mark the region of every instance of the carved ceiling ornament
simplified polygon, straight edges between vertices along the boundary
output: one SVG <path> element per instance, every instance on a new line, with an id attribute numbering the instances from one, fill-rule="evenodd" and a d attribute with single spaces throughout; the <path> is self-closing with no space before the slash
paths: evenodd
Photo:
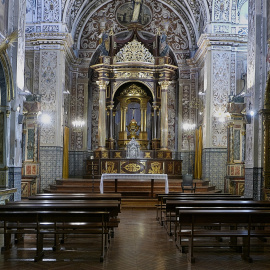
<path id="1" fill-rule="evenodd" d="M 155 60 L 153 56 L 149 51 L 142 43 L 135 39 L 125 45 L 116 55 L 114 59 L 116 63 L 123 62 L 143 62 L 150 63 L 154 64 Z"/>
<path id="2" fill-rule="evenodd" d="M 179 4 L 174 1 L 167 1 L 167 3 L 156 1 L 145 0 L 144 4 L 150 8 L 152 13 L 152 21 L 148 25 L 144 27 L 144 31 L 155 34 L 158 27 L 164 28 L 167 21 L 169 21 L 169 24 L 167 34 L 167 41 L 174 50 L 188 50 L 191 45 L 196 47 L 196 43 L 199 36 L 196 29 L 198 29 L 196 19 L 194 19 L 199 17 L 188 14 L 194 10 L 204 13 L 199 16 L 206 17 L 209 11 L 205 8 L 204 4 L 200 4 L 206 9 L 199 10 L 198 5 L 194 6 L 192 10 L 189 8 L 184 7 L 183 3 Z M 99 6 L 94 4 L 85 6 L 85 9 L 79 12 L 76 16 L 77 16 L 75 26 L 71 21 L 69 25 L 73 25 L 74 40 L 80 50 L 95 50 L 98 45 L 98 35 L 101 31 L 99 23 L 102 17 L 106 18 L 106 25 L 108 29 L 112 26 L 114 27 L 114 32 L 119 33 L 126 30 L 126 29 L 118 23 L 116 17 L 115 17 L 117 9 L 126 2 L 123 0 L 118 1 L 112 1 L 104 3 L 104 5 L 99 4 Z M 80 20 L 78 20 L 79 13 L 80 13 Z"/>

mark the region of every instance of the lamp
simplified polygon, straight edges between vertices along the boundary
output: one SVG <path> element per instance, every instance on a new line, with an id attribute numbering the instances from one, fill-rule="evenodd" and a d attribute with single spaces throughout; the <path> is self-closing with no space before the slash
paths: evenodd
<path id="1" fill-rule="evenodd" d="M 73 130 L 76 132 L 81 132 L 83 127 L 84 127 L 85 123 L 85 121 L 81 120 L 75 120 L 72 122 L 73 128 Z"/>
<path id="2" fill-rule="evenodd" d="M 37 116 L 38 117 L 40 122 L 43 124 L 47 125 L 51 123 L 51 116 L 47 113 L 45 113 L 39 112 Z"/>

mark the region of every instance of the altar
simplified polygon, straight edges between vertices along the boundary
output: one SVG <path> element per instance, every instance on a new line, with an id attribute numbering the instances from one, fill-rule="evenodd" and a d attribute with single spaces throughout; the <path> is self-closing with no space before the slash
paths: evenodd
<path id="1" fill-rule="evenodd" d="M 165 192 L 166 194 L 169 193 L 168 175 L 166 174 L 118 174 L 114 173 L 112 174 L 102 174 L 100 182 L 100 193 L 103 194 L 104 190 L 104 180 L 114 179 L 115 181 L 115 192 L 117 192 L 117 190 L 118 180 L 122 180 L 120 179 L 127 180 L 136 180 L 140 181 L 151 180 L 151 197 L 153 197 L 154 189 L 154 180 L 164 180 L 165 184 Z"/>

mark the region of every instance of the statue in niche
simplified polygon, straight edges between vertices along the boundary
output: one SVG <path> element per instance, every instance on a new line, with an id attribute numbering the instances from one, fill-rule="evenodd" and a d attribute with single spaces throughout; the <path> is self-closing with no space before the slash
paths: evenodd
<path id="1" fill-rule="evenodd" d="M 128 131 L 129 131 L 130 135 L 128 135 L 128 139 L 136 138 L 137 140 L 138 136 L 137 133 L 140 129 L 140 126 L 138 125 L 136 120 L 134 119 L 132 119 L 127 127 Z"/>
<path id="2" fill-rule="evenodd" d="M 132 17 L 131 22 L 137 22 L 139 21 L 139 17 L 141 10 L 143 2 L 143 0 L 133 0 L 133 13 Z"/>
<path id="3" fill-rule="evenodd" d="M 99 44 L 100 54 L 102 56 L 108 56 L 109 53 L 110 43 L 109 35 L 104 31 L 99 35 L 100 41 L 99 39 L 100 46 Z"/>
<path id="4" fill-rule="evenodd" d="M 137 123 L 137 122 L 134 118 L 134 111 L 138 108 L 129 108 L 133 110 L 132 115 L 132 119 L 127 127 L 128 131 L 129 131 L 130 135 L 128 135 L 128 139 L 133 139 L 131 138 L 137 139 L 138 137 L 137 133 L 140 129 L 140 127 Z"/>
<path id="5" fill-rule="evenodd" d="M 170 55 L 169 54 L 169 45 L 167 43 L 167 36 L 165 32 L 164 31 L 160 37 L 160 47 L 159 51 L 161 57 Z"/>

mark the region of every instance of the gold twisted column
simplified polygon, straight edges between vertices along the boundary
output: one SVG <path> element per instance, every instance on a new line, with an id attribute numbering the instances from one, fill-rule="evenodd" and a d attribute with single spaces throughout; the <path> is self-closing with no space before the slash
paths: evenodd
<path id="1" fill-rule="evenodd" d="M 170 81 L 162 81 L 164 82 L 159 82 L 159 83 L 161 87 L 161 150 L 167 150 L 168 148 L 168 107 L 167 94 L 168 88 L 171 83 Z"/>
<path id="2" fill-rule="evenodd" d="M 105 150 L 106 142 L 106 90 L 108 83 L 108 81 L 97 81 L 97 83 L 100 89 L 99 94 L 99 110 L 98 129 L 98 143 L 99 149 L 97 150 Z"/>

